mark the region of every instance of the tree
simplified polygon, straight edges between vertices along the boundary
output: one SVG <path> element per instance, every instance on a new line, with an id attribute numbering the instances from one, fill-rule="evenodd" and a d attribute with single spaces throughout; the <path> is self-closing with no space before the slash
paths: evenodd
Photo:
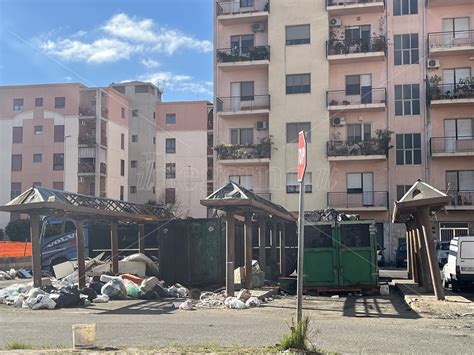
<path id="1" fill-rule="evenodd" d="M 30 219 L 20 219 L 13 221 L 9 222 L 5 229 L 5 232 L 9 237 L 11 241 L 19 241 L 17 242 L 31 241 L 30 230 Z"/>

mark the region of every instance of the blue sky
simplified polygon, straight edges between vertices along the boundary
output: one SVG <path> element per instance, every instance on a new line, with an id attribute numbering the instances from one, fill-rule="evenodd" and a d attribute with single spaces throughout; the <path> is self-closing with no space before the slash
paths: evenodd
<path id="1" fill-rule="evenodd" d="M 0 0 L 0 85 L 65 82 L 81 82 L 89 86 L 105 86 L 111 83 L 129 80 L 147 80 L 164 87 L 164 101 L 207 99 L 212 99 L 212 0 Z"/>

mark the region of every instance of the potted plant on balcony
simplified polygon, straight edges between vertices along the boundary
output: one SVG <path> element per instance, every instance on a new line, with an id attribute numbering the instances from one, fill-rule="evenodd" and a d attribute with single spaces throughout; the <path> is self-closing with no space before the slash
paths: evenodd
<path id="1" fill-rule="evenodd" d="M 372 49 L 374 52 L 381 51 L 385 52 L 387 47 L 386 38 L 385 36 L 380 35 L 372 39 Z"/>
<path id="2" fill-rule="evenodd" d="M 393 132 L 387 129 L 384 130 L 378 129 L 375 132 L 375 137 L 374 139 L 376 144 L 374 144 L 374 149 L 377 151 L 383 152 L 383 154 L 388 155 L 388 151 L 393 147 L 390 144 L 391 138 L 391 134 L 392 136 Z"/>
<path id="3" fill-rule="evenodd" d="M 474 78 L 463 78 L 465 79 L 460 79 L 457 85 L 457 89 L 458 97 L 461 98 L 469 98 L 474 97 Z"/>
<path id="4" fill-rule="evenodd" d="M 270 158 L 271 156 L 271 151 L 273 148 L 274 143 L 272 140 L 272 136 L 267 137 L 259 138 L 259 143 L 255 145 L 255 154 L 257 158 Z"/>
<path id="5" fill-rule="evenodd" d="M 338 101 L 333 99 L 332 99 L 329 104 L 329 106 L 334 106 L 338 105 Z"/>
<path id="6" fill-rule="evenodd" d="M 441 97 L 441 89 L 439 86 L 439 85 L 442 80 L 441 76 L 434 74 L 429 79 L 430 91 L 430 95 L 432 99 L 440 99 Z"/>

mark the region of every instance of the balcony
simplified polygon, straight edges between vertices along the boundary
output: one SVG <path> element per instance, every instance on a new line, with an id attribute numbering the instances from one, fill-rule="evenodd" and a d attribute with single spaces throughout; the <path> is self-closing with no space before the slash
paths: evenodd
<path id="1" fill-rule="evenodd" d="M 270 161 L 272 147 L 273 143 L 269 138 L 261 139 L 261 142 L 256 144 L 247 144 L 243 145 L 235 144 L 219 144 L 214 148 L 217 154 L 217 158 L 221 164 L 231 165 L 238 164 L 249 165 L 268 164 Z"/>
<path id="2" fill-rule="evenodd" d="M 270 0 L 218 0 L 216 4 L 217 19 L 223 24 L 228 25 L 239 23 L 249 23 L 263 21 L 267 20 L 270 9 Z"/>
<path id="3" fill-rule="evenodd" d="M 430 101 L 430 106 L 439 105 L 457 105 L 474 104 L 474 82 L 470 79 L 465 79 L 456 84 L 438 84 L 430 85 L 429 89 Z"/>
<path id="4" fill-rule="evenodd" d="M 430 139 L 430 143 L 431 153 L 432 157 L 441 157 L 464 156 L 474 156 L 474 137 L 470 136 L 464 137 L 434 137 Z"/>
<path id="5" fill-rule="evenodd" d="M 251 96 L 243 96 L 221 97 L 216 99 L 217 107 L 217 112 L 222 116 L 242 117 L 251 116 L 265 116 L 269 114 L 270 108 L 270 95 L 253 95 Z"/>
<path id="6" fill-rule="evenodd" d="M 95 118 L 96 116 L 96 107 L 94 106 L 80 106 L 79 109 L 79 114 L 80 118 L 84 119 L 85 118 Z M 108 110 L 106 107 L 102 107 L 101 110 L 101 115 L 103 119 L 107 119 L 108 117 Z"/>
<path id="7" fill-rule="evenodd" d="M 428 33 L 428 47 L 430 56 L 458 55 L 459 54 L 474 54 L 474 30 L 468 30 L 464 31 L 455 31 Z"/>
<path id="8" fill-rule="evenodd" d="M 474 210 L 474 191 L 448 191 L 447 194 L 452 197 L 452 199 L 450 205 L 446 208 L 449 210 Z"/>
<path id="9" fill-rule="evenodd" d="M 96 171 L 94 159 L 89 159 L 88 157 L 87 161 L 79 161 L 78 166 L 78 174 L 83 174 L 88 175 L 95 174 Z M 105 175 L 107 174 L 107 167 L 106 163 L 100 163 L 100 174 Z"/>
<path id="10" fill-rule="evenodd" d="M 368 141 L 361 141 L 357 142 L 351 141 L 327 141 L 327 155 L 329 161 L 352 160 L 383 160 L 387 159 L 387 154 L 389 148 L 387 142 L 375 139 Z"/>
<path id="11" fill-rule="evenodd" d="M 241 48 L 238 47 L 222 49 L 217 49 L 217 60 L 219 68 L 224 71 L 229 71 L 241 69 L 251 69 L 264 68 L 268 67 L 270 56 L 270 46 L 266 45 L 261 46 L 257 46 Z"/>
<path id="12" fill-rule="evenodd" d="M 361 87 L 360 94 L 352 95 L 346 93 L 346 90 L 330 91 L 327 92 L 327 104 L 328 110 L 335 111 L 345 111 L 352 110 L 356 111 L 365 110 L 375 110 L 373 111 L 385 110 L 386 106 L 386 88 L 367 88 Z"/>
<path id="13" fill-rule="evenodd" d="M 448 0 L 450 1 L 442 0 L 426 0 L 427 6 L 428 7 L 448 6 L 467 5 L 472 5 L 472 0 Z"/>
<path id="14" fill-rule="evenodd" d="M 368 39 L 361 39 L 358 41 L 351 41 L 339 39 L 331 39 L 326 42 L 326 52 L 327 58 L 330 62 L 339 63 L 370 62 L 384 61 L 387 49 L 387 45 L 385 36 L 380 36 L 376 37 L 372 37 Z"/>
<path id="15" fill-rule="evenodd" d="M 366 192 L 355 193 L 341 192 L 328 192 L 328 206 L 331 207 L 342 210 L 356 210 L 360 211 L 362 210 L 383 211 L 387 210 L 388 202 L 388 191 L 368 191 Z"/>
<path id="16" fill-rule="evenodd" d="M 350 15 L 371 13 L 382 12 L 384 11 L 384 0 L 326 0 L 326 9 L 330 15 Z"/>

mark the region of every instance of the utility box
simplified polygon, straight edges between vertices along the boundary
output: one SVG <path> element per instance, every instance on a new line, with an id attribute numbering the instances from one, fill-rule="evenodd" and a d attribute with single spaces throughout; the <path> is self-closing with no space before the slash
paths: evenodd
<path id="1" fill-rule="evenodd" d="M 323 287 L 327 288 L 356 287 L 364 288 L 377 287 L 379 281 L 377 261 L 377 246 L 375 221 L 371 220 L 361 221 L 325 222 L 305 222 L 304 259 L 304 288 Z"/>

